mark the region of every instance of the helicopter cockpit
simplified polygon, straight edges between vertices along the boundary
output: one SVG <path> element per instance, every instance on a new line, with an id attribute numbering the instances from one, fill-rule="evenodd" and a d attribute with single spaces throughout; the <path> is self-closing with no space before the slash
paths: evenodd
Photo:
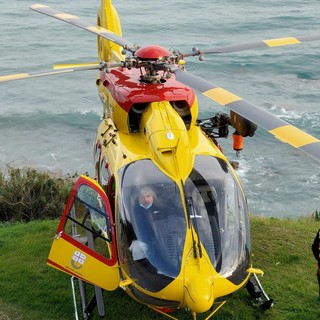
<path id="1" fill-rule="evenodd" d="M 119 259 L 130 277 L 136 279 L 138 285 L 152 292 L 157 292 L 165 287 L 178 276 L 182 269 L 185 251 L 193 250 L 200 259 L 205 251 L 210 260 L 213 267 L 221 276 L 226 277 L 235 284 L 241 283 L 246 276 L 250 261 L 250 248 L 249 227 L 246 202 L 240 187 L 227 163 L 222 159 L 206 155 L 199 155 L 195 157 L 193 170 L 184 182 L 180 184 L 166 175 L 150 160 L 146 159 L 133 162 L 122 168 L 119 173 L 119 189 L 118 204 L 119 216 L 117 225 L 121 241 L 120 255 Z M 152 207 L 145 209 L 138 205 L 139 190 L 147 186 L 153 189 L 154 195 Z M 184 248 L 188 229 L 192 230 L 194 238 L 197 243 L 198 251 L 193 248 Z"/>

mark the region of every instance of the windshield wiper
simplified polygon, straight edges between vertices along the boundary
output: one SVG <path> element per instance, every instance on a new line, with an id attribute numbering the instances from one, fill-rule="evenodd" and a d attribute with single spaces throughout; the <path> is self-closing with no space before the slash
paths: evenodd
<path id="1" fill-rule="evenodd" d="M 187 213 L 188 211 L 190 226 L 191 224 L 194 228 L 196 232 L 198 239 L 198 240 L 197 244 L 194 238 L 194 234 L 192 228 L 191 229 L 192 240 L 193 246 L 193 250 L 194 258 L 197 258 L 197 248 L 198 246 L 199 257 L 202 258 L 202 250 L 200 240 L 200 236 L 197 224 L 196 211 L 194 207 L 193 200 L 193 198 L 191 197 L 186 197 L 187 209 Z"/>

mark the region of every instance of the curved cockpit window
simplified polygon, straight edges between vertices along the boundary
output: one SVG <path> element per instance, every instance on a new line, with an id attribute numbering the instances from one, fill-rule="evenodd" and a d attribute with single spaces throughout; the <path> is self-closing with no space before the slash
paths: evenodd
<path id="1" fill-rule="evenodd" d="M 195 228 L 205 249 L 217 271 L 223 276 L 228 278 L 235 283 L 240 283 L 246 275 L 246 271 L 249 266 L 250 247 L 249 224 L 247 214 L 247 207 L 246 202 L 240 187 L 227 163 L 221 159 L 210 156 L 196 156 L 194 167 L 185 184 L 185 192 L 188 202 L 193 206 L 189 211 L 191 221 Z"/>
<path id="2" fill-rule="evenodd" d="M 177 184 L 156 167 L 150 160 L 141 160 L 130 164 L 120 170 L 119 175 L 119 188 L 118 207 L 119 215 L 118 226 L 121 239 L 121 257 L 127 272 L 132 278 L 137 279 L 137 284 L 144 288 L 154 292 L 160 290 L 170 283 L 180 273 L 183 249 L 186 233 L 186 220 L 183 208 L 181 195 Z"/>

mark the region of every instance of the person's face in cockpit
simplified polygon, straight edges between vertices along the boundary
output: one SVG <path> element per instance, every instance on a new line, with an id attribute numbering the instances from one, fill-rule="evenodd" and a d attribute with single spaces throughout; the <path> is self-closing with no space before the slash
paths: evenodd
<path id="1" fill-rule="evenodd" d="M 142 192 L 139 197 L 139 202 L 141 206 L 145 208 L 149 208 L 153 203 L 154 197 L 153 199 L 153 194 L 150 192 Z"/>

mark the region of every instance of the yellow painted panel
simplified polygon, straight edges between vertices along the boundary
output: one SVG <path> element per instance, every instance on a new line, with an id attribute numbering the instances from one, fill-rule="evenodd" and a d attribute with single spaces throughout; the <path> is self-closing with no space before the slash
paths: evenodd
<path id="1" fill-rule="evenodd" d="M 263 42 L 267 44 L 267 45 L 271 47 L 278 46 L 282 46 L 296 44 L 301 42 L 297 39 L 293 37 L 288 37 L 286 38 L 281 38 L 265 40 Z"/>
<path id="2" fill-rule="evenodd" d="M 83 251 L 66 240 L 61 237 L 58 237 L 54 239 L 48 259 L 54 262 L 67 273 L 80 277 L 95 285 L 110 291 L 114 290 L 118 287 L 120 280 L 119 269 L 117 264 L 114 266 L 108 266 L 98 259 L 88 253 Z"/>
<path id="3" fill-rule="evenodd" d="M 204 95 L 222 105 L 226 105 L 232 102 L 236 101 L 241 100 L 241 98 L 230 92 L 222 88 L 218 87 L 218 88 L 211 89 L 207 91 L 203 92 L 203 96 Z"/>
<path id="4" fill-rule="evenodd" d="M 284 142 L 288 143 L 297 148 L 298 148 L 305 145 L 316 142 L 320 141 L 314 137 L 291 125 L 287 125 L 285 126 L 279 127 L 269 131 L 271 133 L 277 137 L 280 140 Z"/>
<path id="5" fill-rule="evenodd" d="M 53 15 L 55 17 L 62 20 L 66 20 L 70 19 L 74 20 L 76 19 L 80 19 L 79 17 L 74 15 L 64 13 L 61 13 Z"/>
<path id="6" fill-rule="evenodd" d="M 264 272 L 260 269 L 250 267 L 247 271 L 250 273 L 253 273 L 254 274 L 263 276 L 264 274 Z"/>

